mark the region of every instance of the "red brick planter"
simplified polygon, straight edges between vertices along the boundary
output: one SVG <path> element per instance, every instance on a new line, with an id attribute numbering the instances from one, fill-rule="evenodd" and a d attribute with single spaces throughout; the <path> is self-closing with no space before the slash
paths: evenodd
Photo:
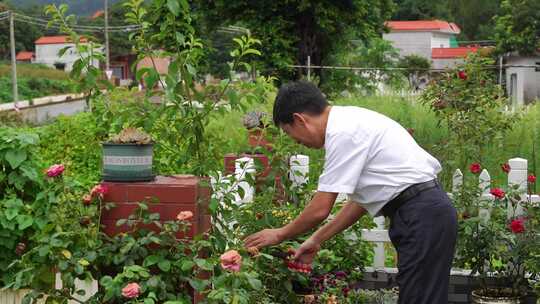
<path id="1" fill-rule="evenodd" d="M 160 214 L 160 220 L 165 221 L 176 220 L 177 215 L 182 211 L 191 211 L 194 215 L 191 221 L 192 225 L 188 235 L 189 237 L 209 231 L 211 221 L 208 207 L 210 191 L 208 187 L 204 187 L 200 185 L 200 179 L 194 176 L 188 175 L 177 175 L 173 176 L 157 176 L 155 180 L 150 182 L 123 183 L 121 182 L 104 182 L 103 185 L 107 186 L 109 190 L 104 199 L 104 202 L 113 202 L 117 206 L 109 210 L 103 210 L 101 217 L 101 223 L 103 226 L 103 231 L 110 236 L 127 231 L 125 226 L 116 227 L 116 222 L 120 219 L 127 219 L 139 202 L 146 200 L 151 212 L 155 212 Z"/>
<path id="2" fill-rule="evenodd" d="M 176 175 L 174 176 L 157 176 L 154 181 L 129 183 L 115 182 L 103 182 L 102 184 L 108 187 L 108 192 L 104 198 L 104 202 L 115 202 L 115 207 L 111 209 L 102 211 L 101 222 L 103 231 L 110 236 L 127 231 L 127 226 L 116 227 L 116 222 L 120 219 L 127 219 L 139 202 L 146 201 L 151 212 L 160 214 L 160 222 L 175 220 L 180 211 L 192 211 L 194 216 L 191 220 L 191 228 L 187 236 L 190 238 L 196 235 L 210 231 L 211 225 L 211 217 L 208 207 L 210 199 L 210 187 L 202 185 L 201 179 L 191 175 Z M 204 298 L 199 294 L 194 294 L 194 304 L 199 302 Z M 182 238 L 187 237 L 179 232 L 178 238 Z M 158 227 L 149 227 L 154 230 Z"/>

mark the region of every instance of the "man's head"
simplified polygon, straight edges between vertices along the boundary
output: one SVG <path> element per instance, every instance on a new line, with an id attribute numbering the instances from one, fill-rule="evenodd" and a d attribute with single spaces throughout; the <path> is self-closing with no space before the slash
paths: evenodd
<path id="1" fill-rule="evenodd" d="M 328 103 L 320 90 L 314 84 L 304 81 L 298 81 L 289 83 L 282 86 L 279 91 L 274 104 L 273 113 L 273 119 L 275 124 L 284 130 L 287 134 L 298 142 L 309 147 L 316 148 L 322 148 L 324 145 L 324 139 L 329 108 Z"/>

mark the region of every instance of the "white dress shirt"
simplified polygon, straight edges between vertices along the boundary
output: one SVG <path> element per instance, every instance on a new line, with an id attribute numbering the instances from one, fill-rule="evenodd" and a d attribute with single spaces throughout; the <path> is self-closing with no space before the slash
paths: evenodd
<path id="1" fill-rule="evenodd" d="M 359 107 L 347 106 L 332 106 L 329 114 L 325 137 L 325 162 L 323 172 L 319 179 L 318 191 L 348 194 L 349 200 L 357 202 L 372 215 L 377 215 L 384 205 L 405 189 L 411 185 L 435 179 L 441 170 L 441 165 L 436 159 L 419 146 L 410 134 L 399 124 L 393 120 L 379 113 Z"/>

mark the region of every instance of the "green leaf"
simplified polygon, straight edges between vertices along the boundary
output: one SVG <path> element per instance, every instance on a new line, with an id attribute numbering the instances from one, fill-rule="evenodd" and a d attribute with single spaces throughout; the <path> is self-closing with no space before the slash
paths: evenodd
<path id="1" fill-rule="evenodd" d="M 208 281 L 204 280 L 194 279 L 188 278 L 189 282 L 190 285 L 197 291 L 203 291 L 206 287 L 208 285 Z"/>
<path id="2" fill-rule="evenodd" d="M 20 215 L 17 217 L 17 221 L 19 225 L 19 229 L 22 230 L 23 230 L 29 227 L 33 224 L 33 219 L 31 216 L 27 215 Z"/>
<path id="3" fill-rule="evenodd" d="M 143 266 L 146 267 L 153 265 L 159 262 L 161 258 L 160 256 L 155 255 L 151 255 L 146 257 L 143 263 Z"/>
<path id="4" fill-rule="evenodd" d="M 177 17 L 180 12 L 180 5 L 178 1 L 179 0 L 167 0 L 167 6 L 170 12 L 174 14 Z"/>
<path id="5" fill-rule="evenodd" d="M 26 151 L 17 150 L 13 149 L 9 149 L 5 154 L 5 158 L 13 169 L 15 169 L 23 162 L 27 159 L 27 155 Z"/>
<path id="6" fill-rule="evenodd" d="M 249 275 L 248 277 L 247 275 L 248 282 L 253 289 L 256 290 L 260 290 L 262 288 L 262 284 L 261 281 Z"/>
<path id="7" fill-rule="evenodd" d="M 182 262 L 181 267 L 182 271 L 187 271 L 192 269 L 195 265 L 194 261 L 186 260 Z"/>
<path id="8" fill-rule="evenodd" d="M 171 267 L 171 265 L 170 261 L 166 260 L 163 260 L 158 263 L 158 267 L 163 271 L 165 272 L 169 272 Z"/>
<path id="9" fill-rule="evenodd" d="M 5 214 L 6 218 L 9 220 L 11 220 L 18 216 L 18 211 L 20 210 L 13 208 L 8 208 L 10 209 L 6 209 Z"/>
<path id="10" fill-rule="evenodd" d="M 198 267 L 204 270 L 213 270 L 213 265 L 208 262 L 208 261 L 204 259 L 196 258 L 194 260 Z"/>

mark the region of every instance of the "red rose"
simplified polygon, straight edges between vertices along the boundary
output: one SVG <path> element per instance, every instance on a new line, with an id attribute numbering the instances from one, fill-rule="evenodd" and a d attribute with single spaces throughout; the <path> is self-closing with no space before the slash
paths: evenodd
<path id="1" fill-rule="evenodd" d="M 466 72 L 461 70 L 461 71 L 458 72 L 458 77 L 463 80 L 467 80 L 468 77 Z"/>
<path id="2" fill-rule="evenodd" d="M 505 193 L 502 189 L 498 188 L 495 188 L 491 189 L 490 193 L 494 196 L 499 199 L 503 199 L 505 197 Z"/>
<path id="3" fill-rule="evenodd" d="M 92 201 L 92 196 L 89 194 L 85 194 L 87 195 L 84 195 L 82 200 L 84 205 L 90 205 Z"/>
<path id="4" fill-rule="evenodd" d="M 474 163 L 470 165 L 470 171 L 475 174 L 476 174 L 480 173 L 482 169 L 480 164 L 478 163 Z"/>
<path id="5" fill-rule="evenodd" d="M 525 231 L 524 222 L 524 220 L 522 219 L 515 219 L 510 223 L 509 227 L 513 233 L 521 233 Z"/>
<path id="6" fill-rule="evenodd" d="M 509 173 L 511 169 L 511 168 L 508 163 L 505 163 L 501 165 L 502 172 L 503 170 L 505 173 Z"/>
<path id="7" fill-rule="evenodd" d="M 532 175 L 529 175 L 527 179 L 529 183 L 535 183 L 536 179 L 536 176 L 531 174 Z"/>

